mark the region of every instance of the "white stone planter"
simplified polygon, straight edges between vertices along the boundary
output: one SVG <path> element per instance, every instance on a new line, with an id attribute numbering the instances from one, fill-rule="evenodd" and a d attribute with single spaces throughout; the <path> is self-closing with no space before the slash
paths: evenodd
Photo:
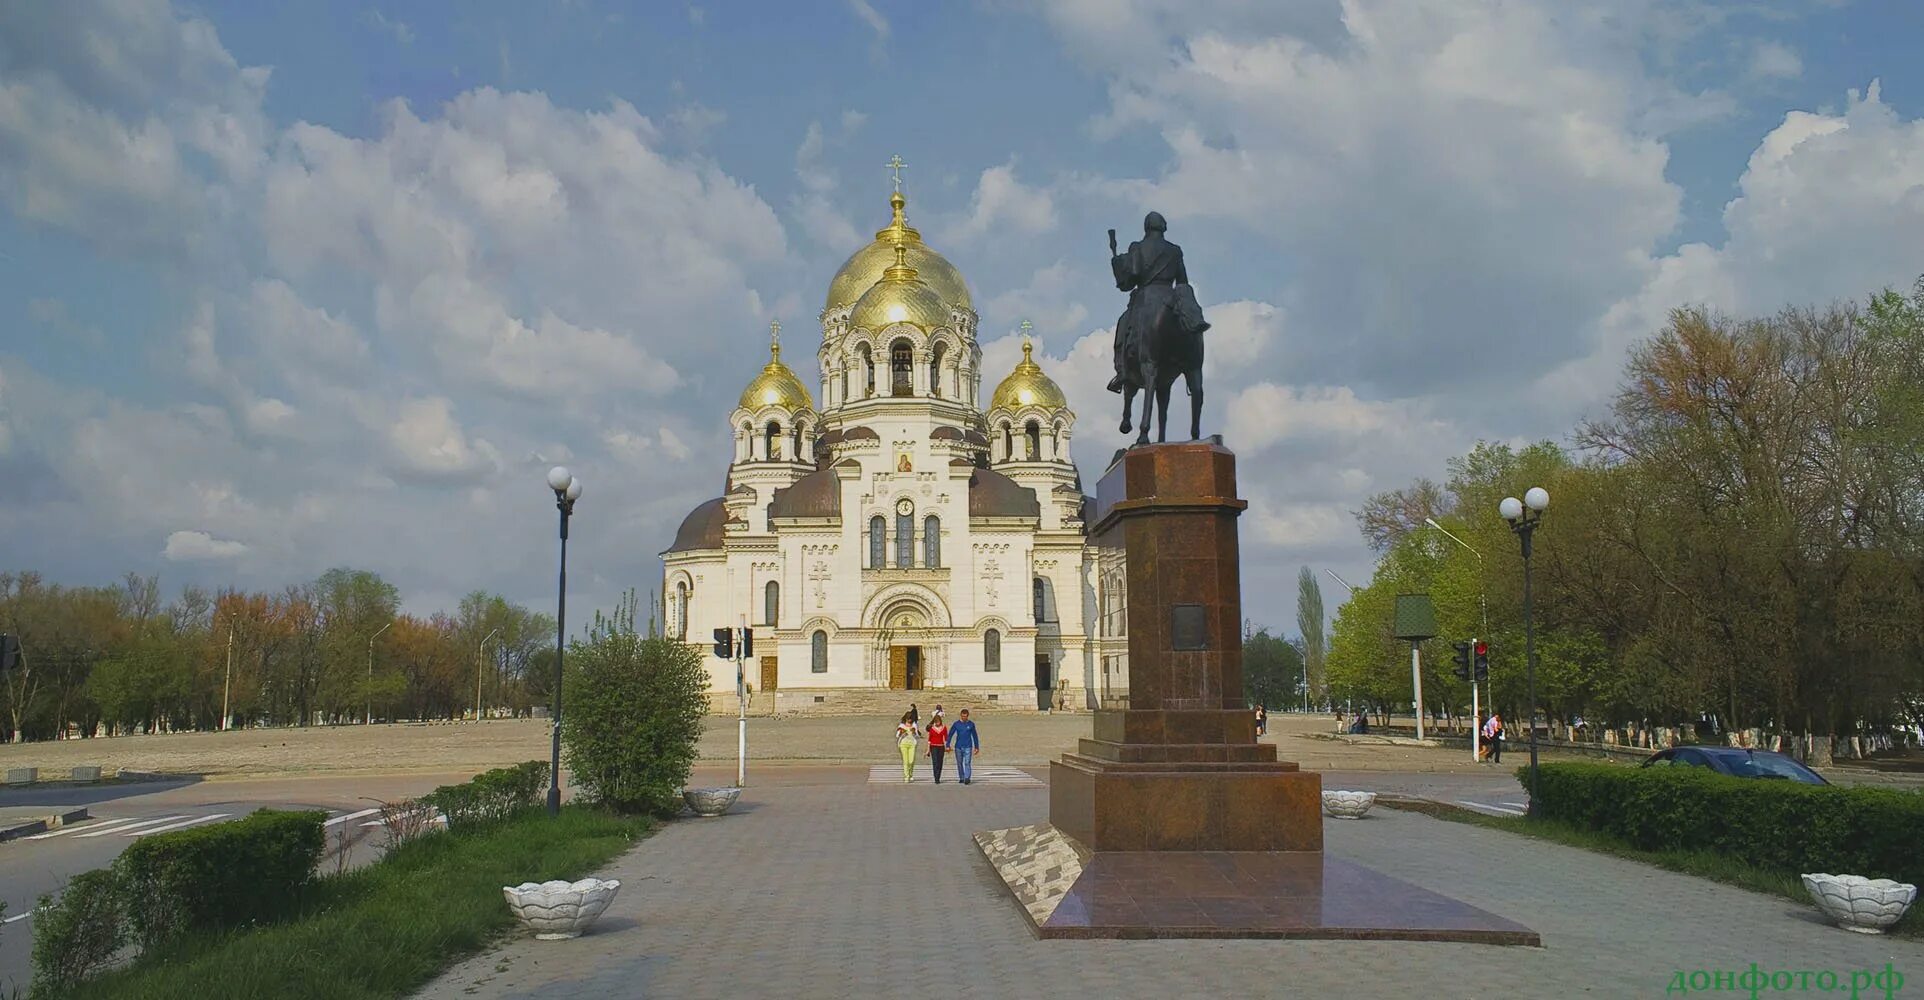
<path id="1" fill-rule="evenodd" d="M 1887 879 L 1871 879 L 1860 876 L 1814 873 L 1801 875 L 1803 884 L 1820 910 L 1843 929 L 1866 934 L 1882 934 L 1885 928 L 1902 918 L 1916 898 L 1916 886 Z"/>
<path id="2" fill-rule="evenodd" d="M 558 880 L 503 888 L 504 895 L 514 915 L 534 931 L 537 939 L 551 940 L 571 939 L 577 937 L 598 918 L 611 902 L 620 887 L 620 881 L 589 878 L 573 883 Z"/>
<path id="3" fill-rule="evenodd" d="M 1323 805 L 1328 815 L 1334 818 L 1345 819 L 1359 819 L 1372 807 L 1376 797 L 1375 792 L 1347 790 L 1324 790 L 1322 794 Z"/>
<path id="4" fill-rule="evenodd" d="M 728 811 L 741 795 L 741 787 L 724 787 L 693 789 L 685 789 L 683 793 L 684 802 L 699 816 L 709 818 L 717 817 Z"/>

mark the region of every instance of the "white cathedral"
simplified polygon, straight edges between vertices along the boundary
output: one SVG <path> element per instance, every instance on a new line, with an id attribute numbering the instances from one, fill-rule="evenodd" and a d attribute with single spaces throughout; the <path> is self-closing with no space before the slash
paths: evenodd
<path id="1" fill-rule="evenodd" d="M 1033 708 L 1093 708 L 1126 689 L 1124 638 L 1092 623 L 1120 623 L 1120 567 L 1098 559 L 1086 536 L 1085 518 L 1092 507 L 1069 456 L 1074 417 L 1060 388 L 1037 365 L 1025 339 L 1022 361 L 996 385 L 984 408 L 976 314 L 963 276 L 908 226 L 899 189 L 891 198 L 892 222 L 849 258 L 829 284 L 818 353 L 820 405 L 781 358 L 777 323 L 767 364 L 746 387 L 729 419 L 735 449 L 721 495 L 693 509 L 663 556 L 666 629 L 703 650 L 715 693 L 734 691 L 736 666 L 710 652 L 710 631 L 745 620 L 754 632 L 753 660 L 745 669 L 757 709 L 808 710 L 944 701 L 951 715 L 963 705 Z M 889 695 L 927 689 L 927 697 Z"/>

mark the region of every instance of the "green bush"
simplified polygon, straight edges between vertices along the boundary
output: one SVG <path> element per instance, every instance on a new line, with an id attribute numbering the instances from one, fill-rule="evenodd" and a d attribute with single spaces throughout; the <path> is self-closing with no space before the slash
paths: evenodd
<path id="1" fill-rule="evenodd" d="M 695 759 L 707 703 L 708 677 L 697 649 L 672 639 L 641 636 L 634 627 L 635 601 L 631 592 L 610 616 L 598 614 L 585 642 L 574 643 L 567 658 L 568 674 L 563 693 L 562 730 L 566 762 L 575 783 L 593 800 L 619 810 L 670 813 L 679 808 L 678 791 L 685 782 Z"/>
<path id="2" fill-rule="evenodd" d="M 549 780 L 549 763 L 537 760 L 485 772 L 464 783 L 439 787 L 422 798 L 423 802 L 441 811 L 450 830 L 465 830 L 506 820 L 523 811 L 540 806 L 546 801 L 544 793 Z"/>
<path id="3" fill-rule="evenodd" d="M 135 841 L 114 863 L 113 869 L 122 886 L 133 931 L 143 946 L 152 947 L 194 930 L 230 928 L 275 919 L 298 905 L 324 849 L 323 811 L 285 812 L 261 810 L 243 819 L 155 835 Z"/>
<path id="4" fill-rule="evenodd" d="M 1924 883 L 1924 852 L 1918 851 L 1918 831 L 1924 828 L 1924 794 L 1881 788 L 1812 785 L 1786 781 L 1734 778 L 1696 767 L 1625 767 L 1606 764 L 1558 763 L 1541 765 L 1537 803 L 1540 817 L 1602 832 L 1642 850 L 1703 850 L 1733 857 L 1762 868 L 1794 874 L 1824 871 Z M 1519 781 L 1527 783 L 1527 768 L 1518 768 Z"/>
<path id="5" fill-rule="evenodd" d="M 50 894 L 41 897 L 34 917 L 32 997 L 53 997 L 71 991 L 89 977 L 104 969 L 129 940 L 124 896 L 119 880 L 110 869 L 86 871 L 69 880 L 57 900 Z"/>

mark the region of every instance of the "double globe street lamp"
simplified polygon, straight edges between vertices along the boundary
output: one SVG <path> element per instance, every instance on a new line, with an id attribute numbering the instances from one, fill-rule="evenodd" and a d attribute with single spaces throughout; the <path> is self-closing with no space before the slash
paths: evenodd
<path id="1" fill-rule="evenodd" d="M 582 483 L 565 467 L 557 466 L 548 471 L 547 483 L 554 493 L 559 516 L 560 562 L 557 609 L 557 645 L 551 706 L 551 733 L 552 739 L 551 782 L 547 797 L 548 815 L 558 815 L 560 800 L 559 773 L 561 745 L 561 727 L 563 664 L 565 625 L 566 555 L 569 523 L 575 504 L 582 492 Z"/>
<path id="2" fill-rule="evenodd" d="M 1531 487 L 1520 502 L 1516 497 L 1506 497 L 1499 503 L 1499 513 L 1520 538 L 1523 564 L 1523 609 L 1526 644 L 1526 678 L 1528 705 L 1527 725 L 1529 736 L 1529 790 L 1528 813 L 1533 818 L 1539 815 L 1538 792 L 1538 745 L 1536 727 L 1537 700 L 1534 682 L 1536 658 L 1534 652 L 1533 607 L 1531 572 L 1532 540 L 1534 531 L 1540 522 L 1549 502 L 1548 492 L 1540 487 Z"/>

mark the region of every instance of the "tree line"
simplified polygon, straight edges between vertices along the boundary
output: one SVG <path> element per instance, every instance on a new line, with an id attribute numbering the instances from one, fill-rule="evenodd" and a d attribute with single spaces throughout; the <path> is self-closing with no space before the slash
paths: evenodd
<path id="1" fill-rule="evenodd" d="M 1585 720 L 1615 727 L 1688 724 L 1812 737 L 1814 745 L 1914 724 L 1924 717 L 1924 283 L 1907 294 L 1886 290 L 1863 303 L 1791 309 L 1764 318 L 1733 318 L 1698 309 L 1678 309 L 1658 333 L 1632 348 L 1608 412 L 1574 427 L 1566 446 L 1548 441 L 1521 448 L 1485 443 L 1449 462 L 1446 482 L 1421 481 L 1368 499 L 1356 516 L 1364 537 L 1381 558 L 1373 577 L 1342 606 L 1334 623 L 1327 667 L 1332 696 L 1382 710 L 1411 704 L 1408 646 L 1389 636 L 1391 608 L 1398 593 L 1430 593 L 1444 634 L 1425 651 L 1424 707 L 1441 715 L 1466 710 L 1470 689 L 1446 670 L 1448 641 L 1479 636 L 1490 643 L 1490 682 L 1496 706 L 1520 719 L 1525 700 L 1521 551 L 1518 540 L 1497 513 L 1499 499 L 1542 485 L 1552 500 L 1535 538 L 1534 565 L 1538 703 L 1553 721 Z"/>
<path id="2" fill-rule="evenodd" d="M 115 586 L 61 587 L 32 572 L 0 572 L 0 631 L 18 637 L 19 661 L 0 676 L 0 719 L 10 740 L 220 729 L 224 711 L 229 727 L 334 724 L 387 719 L 451 719 L 474 714 L 478 683 L 483 712 L 524 712 L 546 702 L 554 655 L 554 619 L 479 590 L 465 596 L 455 611 L 419 616 L 400 613 L 399 590 L 373 572 L 341 568 L 275 593 L 186 587 L 164 600 L 158 578 L 130 574 Z"/>

